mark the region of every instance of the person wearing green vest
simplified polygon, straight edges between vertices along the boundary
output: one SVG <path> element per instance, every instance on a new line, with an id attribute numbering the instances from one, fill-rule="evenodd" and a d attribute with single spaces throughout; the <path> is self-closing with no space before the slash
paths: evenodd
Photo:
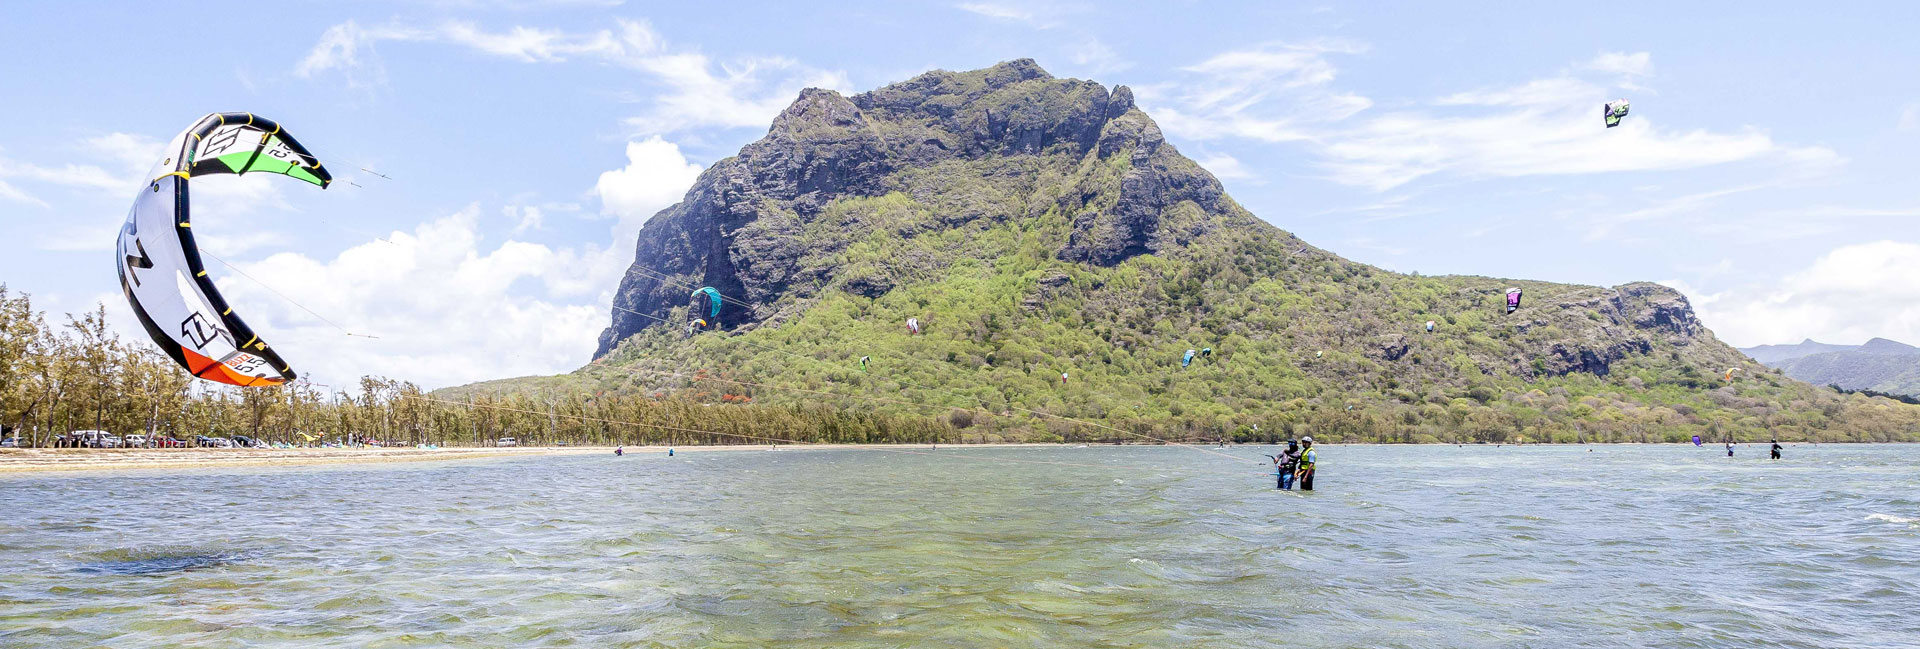
<path id="1" fill-rule="evenodd" d="M 1315 453 L 1313 447 L 1313 440 L 1309 435 L 1301 439 L 1301 451 L 1297 461 L 1296 476 L 1296 483 L 1301 491 L 1313 491 L 1313 480 L 1315 469 Z"/>

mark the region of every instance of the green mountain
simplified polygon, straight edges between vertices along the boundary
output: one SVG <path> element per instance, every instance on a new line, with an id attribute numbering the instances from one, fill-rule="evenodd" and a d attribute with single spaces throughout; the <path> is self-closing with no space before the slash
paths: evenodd
<path id="1" fill-rule="evenodd" d="M 1886 439 L 1920 437 L 1920 408 L 1819 388 L 1779 376 L 1714 338 L 1676 291 L 1645 282 L 1608 288 L 1511 279 L 1397 274 L 1352 261 L 1304 242 L 1243 210 L 1207 171 L 1181 154 L 1124 88 L 1052 77 L 1028 59 L 968 72 L 937 71 L 855 96 L 809 88 L 775 120 L 766 136 L 707 169 L 680 203 L 660 212 L 644 226 L 594 363 L 569 376 L 466 386 L 449 394 L 513 394 L 562 386 L 604 394 L 695 400 L 725 408 L 841 408 L 848 412 L 936 418 L 972 439 L 1119 440 L 1134 433 L 1158 437 L 1267 439 L 1302 434 L 1337 440 L 1430 441 L 1667 440 L 1703 433 L 1759 438 Z M 688 294 L 705 285 L 728 297 L 715 316 Z M 1524 289 L 1521 309 L 1505 314 L 1508 288 Z M 1186 349 L 1213 350 L 1183 368 Z M 1730 383 L 1722 375 L 1731 366 L 1746 369 Z"/>
<path id="2" fill-rule="evenodd" d="M 1750 349 L 1744 351 L 1793 378 L 1818 385 L 1835 385 L 1848 390 L 1867 390 L 1884 393 L 1920 397 L 1920 348 L 1877 337 L 1860 346 L 1826 345 L 1809 341 L 1796 347 L 1815 350 L 1811 353 L 1798 354 L 1772 360 L 1761 358 L 1770 350 Z"/>

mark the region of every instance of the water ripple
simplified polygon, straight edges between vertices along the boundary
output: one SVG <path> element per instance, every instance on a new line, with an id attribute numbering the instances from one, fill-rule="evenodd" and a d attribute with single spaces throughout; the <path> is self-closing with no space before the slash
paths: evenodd
<path id="1" fill-rule="evenodd" d="M 9 647 L 119 646 L 1072 647 L 1883 647 L 1916 646 L 1920 623 L 1920 446 L 1800 445 L 1781 463 L 1684 447 L 1325 447 L 1317 493 L 1275 492 L 1269 477 L 1179 448 L 954 449 L 919 455 L 847 450 L 504 459 L 456 464 L 236 469 L 0 478 L 0 644 Z M 951 460 L 953 455 L 1070 463 L 1074 466 Z"/>

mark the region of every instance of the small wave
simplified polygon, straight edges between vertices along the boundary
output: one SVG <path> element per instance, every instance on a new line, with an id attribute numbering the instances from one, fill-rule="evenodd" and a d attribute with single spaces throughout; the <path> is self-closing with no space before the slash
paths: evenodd
<path id="1" fill-rule="evenodd" d="M 82 573 L 131 575 L 155 575 L 217 567 L 243 560 L 249 557 L 249 553 L 242 552 L 188 553 L 147 552 L 121 550 L 102 553 L 100 560 L 82 563 L 76 570 Z"/>
<path id="2" fill-rule="evenodd" d="M 1913 524 L 1920 523 L 1920 518 L 1911 518 L 1875 513 L 1867 516 L 1865 520 L 1872 520 L 1903 524 Z"/>

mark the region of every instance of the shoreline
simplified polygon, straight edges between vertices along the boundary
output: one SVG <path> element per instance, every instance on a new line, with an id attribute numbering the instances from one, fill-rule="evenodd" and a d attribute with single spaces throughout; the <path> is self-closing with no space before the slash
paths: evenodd
<path id="1" fill-rule="evenodd" d="M 0 475 L 94 471 L 133 471 L 151 469 L 194 469 L 236 467 L 277 467 L 418 462 L 437 462 L 518 457 L 611 454 L 615 446 L 568 446 L 564 447 L 457 447 L 433 449 L 403 448 L 306 448 L 280 449 L 192 448 L 160 449 L 15 448 L 0 449 Z M 670 447 L 678 453 L 767 451 L 770 444 L 748 445 L 633 446 L 621 447 L 631 454 L 665 454 Z M 924 450 L 932 444 L 810 444 L 777 446 L 779 450 Z M 1620 442 L 1577 444 L 1467 444 L 1458 446 L 1489 447 L 1668 445 L 1691 446 L 1691 442 Z M 1046 447 L 1075 448 L 1088 445 L 1060 443 L 984 443 L 944 445 L 949 449 Z M 1328 444 L 1321 446 L 1457 446 L 1450 444 Z M 1236 444 L 1228 448 L 1271 448 L 1270 444 Z M 1875 442 L 1832 442 L 1811 444 L 1843 444 Z M 1810 442 L 1789 442 L 1789 446 L 1806 445 Z M 1128 446 L 1179 446 L 1141 444 Z M 1212 449 L 1216 446 L 1187 444 Z"/>
<path id="2" fill-rule="evenodd" d="M 438 462 L 497 458 L 613 454 L 614 446 L 542 447 L 453 447 L 433 449 L 403 448 L 299 448 L 287 449 L 209 448 L 132 449 L 50 448 L 0 449 L 0 475 L 76 471 L 112 471 L 157 469 L 189 469 L 235 467 L 265 467 L 418 462 Z M 676 453 L 707 452 L 767 451 L 772 445 L 622 446 L 627 454 L 666 454 L 671 447 Z M 924 449 L 932 444 L 813 444 L 805 445 L 779 445 L 780 450 L 875 449 Z M 1030 443 L 993 443 L 987 444 L 947 445 L 951 447 L 980 448 L 1071 446 L 1062 444 Z"/>

